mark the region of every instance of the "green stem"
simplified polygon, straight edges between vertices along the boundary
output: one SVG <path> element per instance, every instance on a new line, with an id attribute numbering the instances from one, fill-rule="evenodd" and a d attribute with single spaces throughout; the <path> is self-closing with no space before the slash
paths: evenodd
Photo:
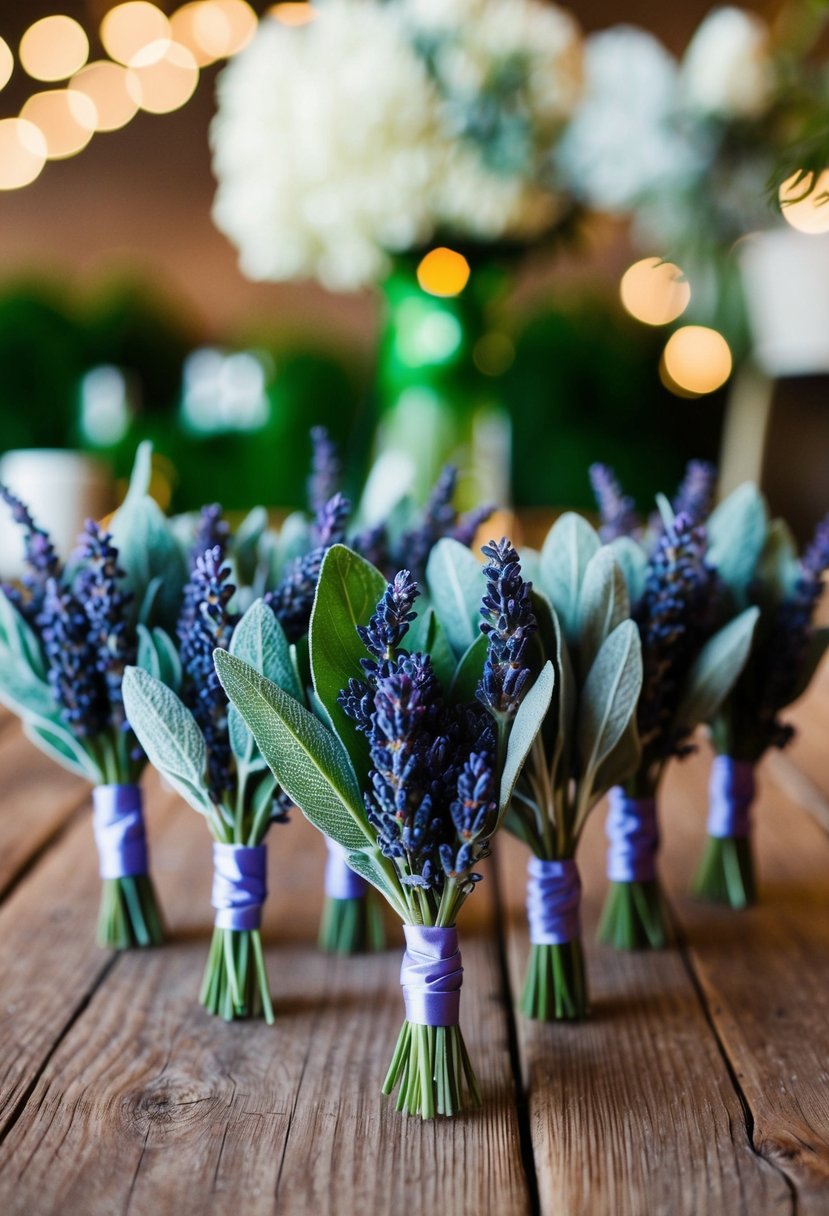
<path id="1" fill-rule="evenodd" d="M 692 886 L 693 893 L 698 897 L 710 902 L 721 903 L 735 909 L 744 909 L 756 902 L 756 885 L 752 847 L 750 837 L 714 837 L 708 836 L 703 856 Z"/>

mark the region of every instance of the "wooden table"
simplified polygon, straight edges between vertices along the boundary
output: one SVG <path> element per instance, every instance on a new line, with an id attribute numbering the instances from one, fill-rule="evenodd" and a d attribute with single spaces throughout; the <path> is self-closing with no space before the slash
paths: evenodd
<path id="1" fill-rule="evenodd" d="M 591 944 L 603 889 L 603 809 L 594 814 L 581 854 L 594 1017 L 584 1026 L 529 1024 L 513 1012 L 528 944 L 521 905 L 525 857 L 512 840 L 498 843 L 498 866 L 467 906 L 461 932 L 466 969 L 462 1021 L 485 1095 L 486 1108 L 451 1121 L 424 1123 L 399 1117 L 378 1092 L 401 1019 L 398 942 L 381 956 L 352 960 L 323 957 L 315 948 L 323 852 L 320 838 L 302 819 L 273 831 L 266 936 L 278 1024 L 224 1024 L 207 1016 L 195 1002 L 209 934 L 210 842 L 203 821 L 150 777 L 147 790 L 154 871 L 173 938 L 164 949 L 111 956 L 94 947 L 94 923 L 99 891 L 86 788 L 38 756 L 8 719 L 0 725 L 0 957 L 0 1211 L 5 1216 L 148 1216 L 384 1214 L 598 1216 L 752 1216 L 829 1213 L 829 679 L 828 668 L 795 714 L 802 732 L 789 754 L 771 756 L 763 766 L 757 837 L 763 903 L 743 915 L 694 904 L 685 891 L 703 839 L 708 754 L 704 751 L 670 773 L 664 797 L 663 875 L 676 922 L 677 946 L 659 954 L 623 954 Z"/>

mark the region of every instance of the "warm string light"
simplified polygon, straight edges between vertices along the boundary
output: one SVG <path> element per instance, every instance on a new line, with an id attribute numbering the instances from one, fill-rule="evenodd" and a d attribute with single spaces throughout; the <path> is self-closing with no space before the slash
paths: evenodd
<path id="1" fill-rule="evenodd" d="M 691 297 L 690 286 L 679 267 L 658 257 L 650 257 L 638 261 L 628 268 L 620 281 L 620 294 L 623 305 L 630 314 L 639 321 L 654 326 L 669 324 L 680 316 L 686 309 Z"/>
<path id="2" fill-rule="evenodd" d="M 267 10 L 267 15 L 274 18 L 285 25 L 298 27 L 309 23 L 315 19 L 319 14 L 311 3 L 296 2 L 296 0 L 284 0 Z"/>
<path id="3" fill-rule="evenodd" d="M 779 200 L 783 217 L 796 231 L 811 235 L 819 235 L 829 231 L 829 169 L 826 169 L 815 179 L 814 173 L 809 173 L 804 177 L 799 174 L 794 174 L 779 187 Z"/>
<path id="4" fill-rule="evenodd" d="M 36 180 L 47 159 L 65 159 L 84 149 L 95 132 L 112 132 L 125 126 L 140 109 L 153 114 L 168 113 L 185 105 L 197 87 L 200 68 L 238 53 L 251 41 L 257 28 L 258 16 L 247 0 L 188 0 L 169 17 L 150 0 L 127 0 L 110 8 L 101 21 L 99 35 L 108 57 L 88 63 L 89 40 L 81 25 L 68 15 L 53 15 L 34 22 L 25 32 L 19 46 L 20 65 L 32 79 L 49 83 L 66 81 L 66 87 L 34 92 L 16 118 L 0 119 L 0 189 L 18 189 Z M 0 37 L 0 90 L 5 86 L 14 71 L 15 57 L 9 45 Z M 307 9 L 307 16 L 282 14 L 279 19 L 298 25 L 316 15 L 309 4 L 283 4 L 274 7 L 290 10 Z"/>
<path id="5" fill-rule="evenodd" d="M 704 326 L 688 325 L 676 330 L 669 339 L 664 349 L 660 366 L 660 375 L 665 386 L 679 395 L 694 397 L 709 394 L 722 386 L 732 372 L 732 355 L 726 339 L 717 331 Z"/>
<path id="6" fill-rule="evenodd" d="M 462 254 L 445 247 L 439 247 L 432 250 L 423 257 L 417 268 L 417 277 L 420 287 L 430 294 L 441 297 L 452 297 L 461 293 L 467 284 L 471 272 L 468 261 Z"/>

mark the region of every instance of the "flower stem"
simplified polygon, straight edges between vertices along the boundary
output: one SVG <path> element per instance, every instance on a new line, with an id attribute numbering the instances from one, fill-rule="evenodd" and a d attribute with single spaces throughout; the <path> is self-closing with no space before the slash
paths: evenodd
<path id="1" fill-rule="evenodd" d="M 381 1092 L 388 1096 L 399 1086 L 396 1109 L 408 1115 L 418 1115 L 424 1119 L 431 1119 L 438 1115 L 450 1118 L 461 1110 L 466 1099 L 475 1106 L 481 1105 L 480 1091 L 459 1026 L 439 1027 L 421 1025 L 404 1021 Z"/>
<path id="2" fill-rule="evenodd" d="M 200 990 L 199 1001 L 210 1013 L 230 1021 L 262 1016 L 270 1026 L 275 1022 L 260 933 L 256 930 L 237 930 L 214 928 L 209 954 Z"/>
<path id="3" fill-rule="evenodd" d="M 581 941 L 577 939 L 560 945 L 545 944 L 531 945 L 526 977 L 520 1007 L 527 1018 L 543 1021 L 566 1020 L 579 1021 L 587 1018 L 589 1011 L 587 986 L 583 952 Z"/>
<path id="4" fill-rule="evenodd" d="M 319 948 L 325 952 L 348 955 L 380 951 L 385 947 L 385 933 L 380 904 L 374 891 L 370 889 L 361 897 L 345 899 L 325 898 L 318 940 Z"/>
<path id="5" fill-rule="evenodd" d="M 744 909 L 756 902 L 756 884 L 752 849 L 750 837 L 716 837 L 708 836 L 703 856 L 692 886 L 693 893 L 700 898 L 712 902 L 721 903 L 736 909 Z"/>
<path id="6" fill-rule="evenodd" d="M 164 929 L 152 881 L 149 875 L 138 875 L 103 880 L 99 914 L 97 940 L 101 947 L 121 950 L 136 947 L 147 947 L 160 944 L 164 938 Z"/>
<path id="7" fill-rule="evenodd" d="M 664 948 L 668 941 L 668 926 L 663 899 L 658 880 L 649 881 L 611 882 L 601 917 L 597 936 L 599 941 L 619 949 L 635 950 Z"/>

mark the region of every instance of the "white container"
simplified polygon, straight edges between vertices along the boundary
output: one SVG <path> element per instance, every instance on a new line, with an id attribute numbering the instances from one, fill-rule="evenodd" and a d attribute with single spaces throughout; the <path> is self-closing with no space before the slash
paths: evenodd
<path id="1" fill-rule="evenodd" d="M 113 508 L 113 484 L 106 467 L 94 458 L 72 451 L 45 449 L 12 450 L 0 457 L 0 481 L 9 487 L 28 507 L 36 523 L 50 534 L 60 556 L 65 560 L 74 549 L 77 538 L 87 518 L 99 519 Z M 22 530 L 11 518 L 7 507 L 0 501 L 0 576 L 6 579 L 19 577 L 23 570 L 23 550 Z"/>
<path id="2" fill-rule="evenodd" d="M 771 378 L 829 373 L 829 235 L 806 235 L 786 226 L 747 237 L 740 243 L 739 254 L 756 363 Z"/>

